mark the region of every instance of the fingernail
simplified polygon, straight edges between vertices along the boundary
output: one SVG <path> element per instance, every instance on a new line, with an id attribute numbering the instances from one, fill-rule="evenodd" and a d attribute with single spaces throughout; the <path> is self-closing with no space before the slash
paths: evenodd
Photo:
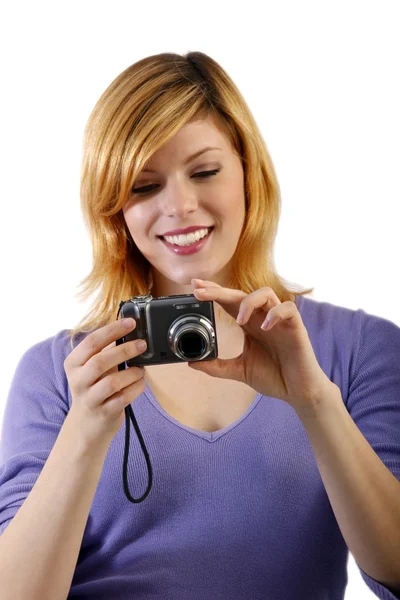
<path id="1" fill-rule="evenodd" d="M 143 340 L 141 340 L 136 343 L 136 347 L 138 350 L 139 351 L 143 351 L 147 346 L 146 342 Z"/>
<path id="2" fill-rule="evenodd" d="M 240 310 L 236 320 L 238 324 L 242 324 L 244 320 L 244 311 Z"/>
<path id="3" fill-rule="evenodd" d="M 132 318 L 124 318 L 122 321 L 122 325 L 126 328 L 128 329 L 132 328 L 135 322 L 136 321 Z"/>
<path id="4" fill-rule="evenodd" d="M 267 316 L 265 320 L 263 322 L 261 326 L 261 329 L 265 330 L 265 331 L 269 329 L 272 323 L 271 319 Z"/>

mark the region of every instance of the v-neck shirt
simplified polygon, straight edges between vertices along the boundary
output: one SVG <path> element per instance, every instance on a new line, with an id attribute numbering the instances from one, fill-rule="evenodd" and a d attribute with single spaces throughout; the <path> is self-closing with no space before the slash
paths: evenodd
<path id="1" fill-rule="evenodd" d="M 90 510 L 68 598 L 106 600 L 205 600 L 267 600 L 343 600 L 346 586 L 348 551 L 329 501 L 307 434 L 296 412 L 282 400 L 258 394 L 243 415 L 229 426 L 212 433 L 189 428 L 170 416 L 161 406 L 148 386 L 131 405 L 152 461 L 153 486 L 146 500 L 134 505 L 125 497 L 122 479 L 125 436 L 125 422 L 111 442 Z M 297 297 L 297 304 L 319 364 L 331 381 L 338 385 L 349 414 L 388 469 L 400 480 L 400 327 L 387 319 L 305 297 Z M 7 527 L 31 490 L 44 465 L 71 406 L 71 395 L 63 364 L 71 349 L 66 329 L 32 346 L 22 355 L 13 378 L 5 408 L 0 449 L 0 533 Z M 147 487 L 148 471 L 140 444 L 131 426 L 128 468 L 129 489 L 134 497 L 140 497 Z M 379 598 L 392 600 L 400 597 L 359 569 L 366 584 Z"/>

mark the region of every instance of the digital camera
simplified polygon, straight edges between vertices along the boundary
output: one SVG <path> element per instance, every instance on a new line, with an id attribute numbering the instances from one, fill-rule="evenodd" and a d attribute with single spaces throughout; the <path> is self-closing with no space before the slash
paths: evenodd
<path id="1" fill-rule="evenodd" d="M 133 297 L 120 303 L 121 318 L 134 317 L 137 326 L 129 333 L 116 341 L 116 345 L 137 339 L 144 339 L 147 344 L 146 351 L 134 358 L 124 362 L 129 367 L 204 360 L 212 360 L 218 357 L 218 351 L 213 301 L 200 301 L 192 294 L 164 296 L 153 298 L 151 294 Z"/>

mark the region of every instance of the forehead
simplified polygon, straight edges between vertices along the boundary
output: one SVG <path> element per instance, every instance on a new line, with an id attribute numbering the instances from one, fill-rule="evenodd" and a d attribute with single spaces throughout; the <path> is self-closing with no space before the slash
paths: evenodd
<path id="1" fill-rule="evenodd" d="M 205 119 L 197 119 L 190 122 L 181 127 L 181 128 L 170 141 L 187 139 L 193 136 L 201 136 L 201 138 L 207 139 L 210 143 L 215 142 L 227 142 L 226 137 L 216 119 L 210 116 Z"/>
<path id="2" fill-rule="evenodd" d="M 156 151 L 153 155 L 147 162 L 142 172 L 151 172 L 153 167 L 160 161 L 168 160 L 173 157 L 180 161 L 187 163 L 198 155 L 207 148 L 210 153 L 212 148 L 216 154 L 221 154 L 230 150 L 230 142 L 226 136 L 211 118 L 193 121 L 184 125 L 169 141 Z"/>

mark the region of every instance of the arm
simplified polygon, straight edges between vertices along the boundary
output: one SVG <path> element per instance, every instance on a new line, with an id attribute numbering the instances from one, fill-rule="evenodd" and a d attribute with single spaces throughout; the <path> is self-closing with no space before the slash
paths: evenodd
<path id="1" fill-rule="evenodd" d="M 74 423 L 74 416 L 71 409 L 64 422 L 56 441 L 38 478 L 29 494 L 15 516 L 0 537 L 0 596 L 2 600 L 13 600 L 17 598 L 65 600 L 69 592 L 79 553 L 90 509 L 108 450 L 108 443 L 91 450 L 83 445 L 76 433 L 79 429 Z"/>
<path id="2" fill-rule="evenodd" d="M 349 414 L 344 403 L 338 386 L 333 384 L 321 396 L 314 409 L 307 414 L 298 414 L 310 441 L 327 494 L 342 534 L 359 567 L 370 576 L 388 587 L 400 590 L 400 483 L 376 454 Z"/>

